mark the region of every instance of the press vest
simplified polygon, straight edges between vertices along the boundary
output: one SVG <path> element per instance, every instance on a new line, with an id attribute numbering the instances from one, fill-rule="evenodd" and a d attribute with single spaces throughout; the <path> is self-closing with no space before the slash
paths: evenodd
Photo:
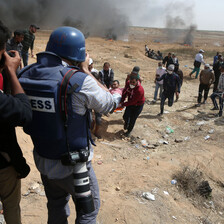
<path id="1" fill-rule="evenodd" d="M 67 152 L 68 148 L 66 144 L 66 135 L 64 126 L 64 122 L 62 119 L 60 111 L 60 85 L 65 74 L 70 70 L 75 68 L 67 67 L 62 66 L 62 60 L 56 55 L 50 52 L 43 52 L 38 54 L 37 55 L 37 63 L 36 63 L 24 68 L 19 75 L 20 76 L 19 80 L 29 98 L 33 112 L 33 119 L 30 125 L 24 128 L 24 131 L 31 136 L 34 145 L 34 149 L 42 157 L 50 159 L 60 159 L 61 155 Z M 88 146 L 88 136 L 87 131 L 89 134 L 88 112 L 83 116 L 76 113 L 72 110 L 72 94 L 67 96 L 67 110 L 68 116 L 67 137 L 70 148 L 70 151 L 78 151 Z M 74 86 L 78 87 L 73 91 L 77 93 L 81 90 L 83 83 L 87 75 L 79 71 L 78 70 L 71 78 L 69 82 L 68 90 Z"/>

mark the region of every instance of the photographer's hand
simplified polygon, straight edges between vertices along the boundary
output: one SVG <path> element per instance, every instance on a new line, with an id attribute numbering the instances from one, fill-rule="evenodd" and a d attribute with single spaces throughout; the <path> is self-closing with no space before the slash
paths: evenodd
<path id="1" fill-rule="evenodd" d="M 9 71 L 13 71 L 17 72 L 16 71 L 19 66 L 21 62 L 21 59 L 19 54 L 18 51 L 8 51 L 14 54 L 15 55 L 14 57 L 10 57 L 6 52 L 4 53 L 5 61 L 5 67 L 8 71 L 11 70 Z"/>
<path id="2" fill-rule="evenodd" d="M 18 67 L 20 64 L 21 59 L 18 52 L 16 51 L 10 51 L 16 55 L 14 57 L 10 57 L 6 52 L 4 52 L 5 62 L 5 68 L 7 71 L 7 73 L 11 87 L 11 94 L 14 95 L 21 93 L 24 93 L 24 91 L 20 84 L 16 75 L 16 71 Z"/>

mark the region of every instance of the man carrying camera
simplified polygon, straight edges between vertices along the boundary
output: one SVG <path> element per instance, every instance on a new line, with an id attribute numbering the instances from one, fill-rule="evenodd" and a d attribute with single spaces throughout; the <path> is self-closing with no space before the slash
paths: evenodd
<path id="1" fill-rule="evenodd" d="M 90 142 L 92 142 L 89 129 L 90 125 L 89 114 L 89 108 L 101 113 L 109 113 L 114 107 L 113 97 L 106 88 L 95 79 L 88 70 L 89 58 L 85 51 L 85 39 L 83 34 L 78 30 L 72 27 L 60 27 L 53 31 L 49 39 L 45 52 L 37 54 L 37 63 L 33 64 L 21 71 L 20 81 L 30 99 L 33 112 L 33 120 L 31 125 L 24 130 L 31 135 L 34 145 L 34 157 L 36 165 L 41 174 L 42 179 L 48 201 L 47 205 L 48 209 L 48 224 L 66 224 L 70 213 L 68 203 L 71 194 L 76 207 L 76 224 L 95 224 L 100 205 L 99 190 L 97 180 L 91 164 L 91 160 L 93 156 L 93 150 Z"/>
<path id="2" fill-rule="evenodd" d="M 1 66 L 0 70 L 4 70 L 5 74 L 7 74 L 7 80 L 11 88 L 11 95 L 4 94 L 2 90 L 0 92 L 0 163 L 0 197 L 3 204 L 4 216 L 7 224 L 21 224 L 20 206 L 19 205 L 21 198 L 21 179 L 27 176 L 30 170 L 22 154 L 22 152 L 17 142 L 15 130 L 15 126 L 23 126 L 32 120 L 32 112 L 29 101 L 22 88 L 16 76 L 16 71 L 20 63 L 20 57 L 18 51 L 11 51 L 14 55 L 14 57 L 10 57 L 6 52 L 6 43 L 10 35 L 9 30 L 0 22 L 0 62 Z"/>

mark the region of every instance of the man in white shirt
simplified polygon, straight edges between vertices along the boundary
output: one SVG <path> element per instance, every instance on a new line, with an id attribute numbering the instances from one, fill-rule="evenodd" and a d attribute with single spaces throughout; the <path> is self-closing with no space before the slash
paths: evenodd
<path id="1" fill-rule="evenodd" d="M 152 103 L 155 103 L 157 99 L 158 90 L 160 89 L 159 98 L 161 98 L 161 96 L 163 88 L 163 80 L 159 81 L 154 80 L 156 81 L 155 82 L 156 86 L 155 85 L 154 100 L 153 98 Z M 158 65 L 158 67 L 156 71 L 156 78 L 159 77 L 163 76 L 162 75 L 166 73 L 166 68 L 165 68 L 162 66 L 162 62 L 159 62 Z"/>
<path id="2" fill-rule="evenodd" d="M 199 51 L 200 52 L 196 54 L 194 63 L 194 67 L 193 71 L 189 74 L 190 78 L 195 71 L 196 73 L 195 79 L 197 79 L 198 75 L 199 75 L 201 63 L 205 64 L 204 59 L 203 61 L 203 56 L 204 50 L 200 49 Z"/>

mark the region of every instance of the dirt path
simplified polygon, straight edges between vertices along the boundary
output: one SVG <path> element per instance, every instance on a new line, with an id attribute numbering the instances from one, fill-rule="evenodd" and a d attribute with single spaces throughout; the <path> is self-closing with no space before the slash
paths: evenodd
<path id="1" fill-rule="evenodd" d="M 161 118 L 156 116 L 159 112 L 159 102 L 153 105 L 146 103 L 133 131 L 131 139 L 123 139 L 121 135 L 123 131 L 122 113 L 115 113 L 107 117 L 103 117 L 102 133 L 103 139 L 96 141 L 95 154 L 93 165 L 99 182 L 101 199 L 101 208 L 98 218 L 98 224 L 110 224 L 114 223 L 123 224 L 156 224 L 187 223 L 192 224 L 201 223 L 206 220 L 210 223 L 224 223 L 224 162 L 223 146 L 224 142 L 224 118 L 215 118 L 210 109 L 212 105 L 209 98 L 208 103 L 198 108 L 194 107 L 196 102 L 198 87 L 198 80 L 187 78 L 193 60 L 189 57 L 179 54 L 180 67 L 184 72 L 184 80 L 179 101 L 170 108 L 165 104 L 166 114 Z M 147 102 L 152 100 L 154 89 L 153 79 L 158 62 L 144 56 L 144 44 L 148 42 L 149 35 L 140 37 L 141 41 L 136 40 L 136 35 L 131 36 L 129 42 L 104 40 L 99 38 L 87 38 L 87 49 L 95 63 L 95 67 L 100 70 L 104 61 L 109 61 L 115 72 L 115 78 L 120 80 L 122 86 L 127 74 L 137 64 L 141 69 L 140 74 L 144 79 L 143 84 Z M 47 215 L 46 200 L 38 172 L 35 167 L 32 156 L 32 144 L 30 138 L 22 132 L 22 128 L 17 128 L 18 139 L 29 164 L 31 168 L 31 173 L 22 183 L 22 200 L 21 204 L 23 224 L 47 223 Z M 199 206 L 195 205 L 195 200 L 188 198 L 171 183 L 172 175 L 185 166 L 192 168 L 197 168 L 201 171 L 213 190 L 211 199 L 205 202 L 209 205 L 209 201 L 213 201 L 214 207 L 203 205 Z M 47 33 L 38 33 L 35 45 L 36 52 L 43 51 L 48 37 Z M 184 48 L 180 45 L 155 43 L 150 39 L 152 49 L 160 50 Z M 195 45 L 196 49 L 217 50 L 210 44 L 211 40 L 204 37 L 203 42 L 198 38 Z M 155 196 L 155 201 L 146 200 L 142 196 L 142 192 L 152 192 Z M 69 218 L 69 223 L 74 223 L 75 217 L 74 206 L 70 202 L 72 214 Z M 30 193 L 29 187 L 34 183 L 39 183 L 40 185 Z M 166 126 L 171 127 L 175 132 L 170 134 L 166 133 Z M 223 41 L 219 35 L 220 39 L 214 38 L 214 41 Z M 142 146 L 146 141 L 150 147 Z M 212 61 L 212 57 L 207 57 L 207 61 Z M 209 139 L 205 140 L 206 135 L 210 135 Z M 169 144 L 162 144 L 165 140 Z M 140 36 L 140 30 L 136 30 Z M 168 191 L 168 195 L 163 192 Z"/>

